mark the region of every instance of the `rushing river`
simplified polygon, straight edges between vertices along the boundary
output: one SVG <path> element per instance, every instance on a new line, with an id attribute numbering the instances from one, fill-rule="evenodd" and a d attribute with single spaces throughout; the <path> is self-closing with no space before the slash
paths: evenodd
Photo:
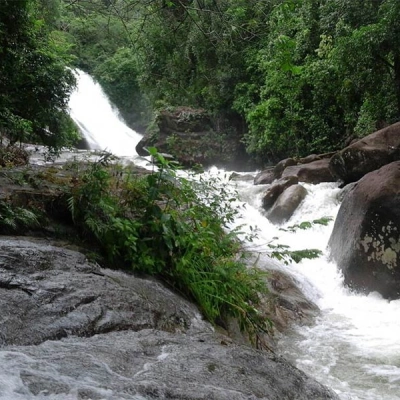
<path id="1" fill-rule="evenodd" d="M 292 263 L 288 265 L 276 263 L 277 267 L 288 271 L 296 280 L 307 297 L 318 305 L 321 311 L 320 315 L 313 326 L 296 327 L 290 334 L 280 339 L 279 345 L 280 351 L 298 367 L 336 391 L 343 400 L 400 400 L 400 301 L 386 301 L 377 294 L 366 296 L 352 293 L 343 286 L 343 279 L 335 264 L 329 261 L 327 254 L 327 244 L 340 203 L 339 190 L 335 184 L 304 185 L 310 193 L 292 218 L 283 227 L 277 227 L 269 223 L 260 212 L 261 196 L 264 188 L 240 181 L 236 187 L 242 200 L 247 203 L 241 222 L 258 227 L 259 231 L 258 238 L 252 245 L 254 250 L 261 252 L 263 257 L 268 257 L 268 244 L 284 244 L 295 250 L 315 248 L 323 251 L 325 256 L 312 260 L 305 260 L 298 264 Z M 126 146 L 127 128 L 118 121 L 118 126 L 109 127 L 106 113 L 95 110 L 110 107 L 100 88 L 87 75 L 80 73 L 78 90 L 72 98 L 71 107 L 74 118 L 80 112 L 80 123 L 90 130 L 90 136 L 97 145 L 114 151 L 118 154 L 135 156 L 131 145 Z M 310 229 L 291 232 L 280 229 L 307 221 L 312 221 L 323 217 L 331 217 L 332 221 L 326 226 L 316 224 Z M 90 117 L 96 120 L 100 130 L 92 130 Z M 213 173 L 222 172 L 214 169 Z"/>
<path id="2" fill-rule="evenodd" d="M 322 249 L 325 255 L 317 259 L 288 264 L 275 262 L 276 267 L 289 272 L 294 278 L 307 297 L 318 305 L 321 312 L 314 325 L 294 327 L 292 332 L 279 340 L 279 348 L 282 354 L 298 367 L 324 384 L 331 387 L 345 400 L 400 400 L 400 301 L 384 301 L 377 293 L 366 296 L 351 293 L 342 285 L 342 277 L 335 264 L 328 260 L 326 248 L 333 225 L 333 221 L 326 226 L 316 224 L 310 229 L 293 232 L 284 229 L 289 226 L 326 217 L 335 218 L 340 205 L 339 195 L 340 191 L 335 184 L 305 185 L 308 191 L 307 197 L 295 214 L 284 226 L 278 227 L 269 223 L 260 212 L 261 196 L 265 188 L 243 181 L 236 183 L 240 198 L 246 205 L 240 222 L 259 227 L 258 239 L 251 244 L 253 251 L 260 252 L 261 257 L 268 257 L 269 244 L 286 244 L 293 250 L 309 248 Z M 43 392 L 33 397 L 21 380 L 21 374 L 34 377 L 50 376 L 60 384 L 87 387 L 90 393 L 97 393 L 96 398 L 114 398 L 107 390 L 97 391 L 98 381 L 109 372 L 108 366 L 99 362 L 97 371 L 84 370 L 73 373 L 75 366 L 69 361 L 72 348 L 82 346 L 72 338 L 59 343 L 50 341 L 38 346 L 26 348 L 12 348 L 0 351 L 0 400 L 29 399 L 49 399 Z M 140 162 L 134 148 L 140 139 L 140 135 L 126 127 L 98 85 L 86 74 L 78 72 L 79 85 L 70 102 L 71 114 L 84 133 L 87 140 L 93 149 L 105 149 L 117 155 L 130 158 L 135 162 Z M 51 399 L 77 399 L 76 395 L 61 394 Z M 143 399 L 135 395 L 117 398 Z M 213 168 L 212 173 L 224 173 Z M 57 356 L 50 357 L 50 352 L 56 352 Z"/>

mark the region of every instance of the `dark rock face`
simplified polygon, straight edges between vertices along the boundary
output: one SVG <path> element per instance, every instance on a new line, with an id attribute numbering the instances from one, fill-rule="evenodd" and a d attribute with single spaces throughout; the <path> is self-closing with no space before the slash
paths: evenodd
<path id="1" fill-rule="evenodd" d="M 269 184 L 273 182 L 273 181 L 282 177 L 282 174 L 285 169 L 290 166 L 296 165 L 298 163 L 294 159 L 290 158 L 286 158 L 288 159 L 281 160 L 276 166 L 267 168 L 259 173 L 254 180 L 254 185 L 265 184 Z"/>
<path id="2" fill-rule="evenodd" d="M 332 174 L 329 167 L 330 160 L 328 158 L 309 162 L 305 164 L 301 164 L 294 166 L 290 166 L 286 168 L 283 172 L 282 177 L 294 175 L 297 176 L 299 181 L 307 183 L 316 184 L 324 182 L 335 182 L 336 178 Z"/>
<path id="3" fill-rule="evenodd" d="M 307 400 L 338 399 L 335 394 L 310 378 L 283 359 L 271 353 L 236 344 L 228 337 L 215 331 L 212 326 L 203 320 L 195 307 L 154 280 L 142 279 L 120 272 L 105 270 L 88 262 L 82 253 L 46 244 L 42 241 L 13 238 L 3 238 L 0 242 L 0 310 L 3 320 L 0 326 L 1 350 L 13 356 L 11 376 L 17 375 L 32 396 L 44 393 L 50 397 L 66 393 L 78 398 L 109 399 L 165 398 L 190 400 L 211 399 L 219 400 L 280 399 Z"/>
<path id="4" fill-rule="evenodd" d="M 254 180 L 254 176 L 250 174 L 241 174 L 236 172 L 232 172 L 229 178 L 230 180 L 235 181 L 252 181 Z"/>
<path id="5" fill-rule="evenodd" d="M 311 323 L 319 311 L 317 306 L 306 298 L 296 285 L 292 277 L 280 271 L 275 270 L 268 273 L 268 287 L 271 294 L 273 294 L 273 300 L 268 302 L 269 313 L 274 324 L 274 328 L 279 332 L 283 331 L 293 323 L 300 323 L 307 324 Z"/>
<path id="6" fill-rule="evenodd" d="M 288 159 L 281 160 L 275 167 L 274 171 L 277 177 L 281 177 L 284 170 L 289 167 L 292 166 L 296 165 L 298 163 L 292 158 L 286 158 Z"/>
<path id="7" fill-rule="evenodd" d="M 274 167 L 270 167 L 266 169 L 265 169 L 259 173 L 258 173 L 254 179 L 254 185 L 269 184 L 271 184 L 276 178 L 277 180 L 277 176 L 274 170 L 276 168 Z"/>
<path id="8" fill-rule="evenodd" d="M 295 176 L 286 176 L 288 177 L 282 178 L 277 181 L 265 191 L 262 200 L 262 205 L 264 210 L 268 211 L 274 204 L 280 195 L 288 188 L 293 185 L 298 184 L 298 178 Z"/>
<path id="9" fill-rule="evenodd" d="M 376 132 L 361 139 L 335 154 L 331 159 L 330 164 L 331 171 L 335 177 L 342 180 L 346 183 L 354 182 L 358 180 L 366 174 L 394 161 L 400 160 L 400 122 L 399 122 Z"/>
<path id="10" fill-rule="evenodd" d="M 333 182 L 337 180 L 333 175 L 330 169 L 330 157 L 335 153 L 325 153 L 327 154 L 311 155 L 297 161 L 291 158 L 285 159 L 279 162 L 276 166 L 267 168 L 259 173 L 255 178 L 254 183 L 255 185 L 262 184 L 271 184 L 274 180 L 289 176 L 297 176 L 299 181 L 307 183 L 316 184 L 323 182 Z"/>
<path id="11" fill-rule="evenodd" d="M 396 299 L 400 297 L 400 162 L 394 162 L 376 171 L 367 174 L 348 191 L 343 201 L 329 242 L 332 257 L 336 260 L 344 275 L 346 283 L 352 287 L 366 292 L 377 291 L 387 298 Z"/>
<path id="12" fill-rule="evenodd" d="M 280 224 L 288 220 L 292 216 L 294 212 L 302 201 L 307 195 L 307 191 L 302 185 L 297 184 L 289 187 L 280 195 L 271 209 L 268 214 L 267 217 L 272 223 L 276 224 Z"/>
<path id="13" fill-rule="evenodd" d="M 305 157 L 299 159 L 299 164 L 305 164 L 320 160 L 326 159 L 330 159 L 336 152 L 329 152 L 331 153 L 316 154 L 312 154 Z"/>
<path id="14" fill-rule="evenodd" d="M 136 151 L 140 156 L 148 156 L 146 148 L 151 146 L 156 147 L 159 152 L 171 155 L 184 166 L 192 166 L 196 164 L 200 164 L 204 166 L 217 165 L 236 167 L 243 169 L 249 162 L 249 158 L 245 151 L 243 146 L 240 141 L 240 135 L 234 134 L 226 134 L 226 131 L 232 131 L 232 126 L 225 127 L 223 122 L 214 120 L 205 110 L 186 107 L 177 107 L 172 110 L 164 110 L 160 112 L 156 120 L 156 124 L 158 128 L 155 132 L 145 134 L 141 141 L 137 144 Z"/>

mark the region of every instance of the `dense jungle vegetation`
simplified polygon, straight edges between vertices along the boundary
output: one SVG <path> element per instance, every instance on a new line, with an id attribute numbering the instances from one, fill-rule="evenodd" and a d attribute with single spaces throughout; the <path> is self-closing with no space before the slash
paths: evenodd
<path id="1" fill-rule="evenodd" d="M 64 111 L 74 79 L 64 65 L 77 66 L 95 75 L 131 125 L 143 130 L 151 120 L 153 113 L 162 107 L 187 105 L 204 108 L 216 116 L 230 117 L 234 124 L 244 121 L 243 139 L 250 154 L 265 160 L 274 160 L 287 156 L 302 156 L 310 153 L 334 150 L 353 137 L 362 136 L 400 119 L 400 29 L 399 25 L 400 5 L 397 0 L 140 0 L 3 0 L 0 6 L 0 88 L 2 95 L 0 102 L 0 126 L 17 138 L 33 137 L 55 146 L 73 138 L 72 128 Z"/>
<path id="2" fill-rule="evenodd" d="M 240 120 L 246 122 L 243 139 L 250 154 L 263 160 L 275 160 L 288 156 L 303 156 L 311 153 L 335 150 L 354 137 L 359 137 L 398 120 L 400 115 L 400 28 L 397 22 L 400 16 L 400 3 L 396 0 L 181 0 L 174 1 L 155 0 L 64 0 L 59 29 L 69 35 L 78 66 L 91 72 L 99 79 L 132 125 L 145 126 L 154 111 L 161 107 L 187 105 L 206 108 L 215 116 L 228 116 L 236 125 Z"/>
<path id="3" fill-rule="evenodd" d="M 25 0 L 1 0 L 0 6 L 0 133 L 7 136 L 12 142 L 21 141 L 39 142 L 49 146 L 50 150 L 56 150 L 62 146 L 72 144 L 78 137 L 76 130 L 67 113 L 68 98 L 75 82 L 72 72 L 65 67 L 71 62 L 68 44 L 63 41 L 63 35 L 53 29 L 57 16 L 55 7 L 57 2 Z"/>

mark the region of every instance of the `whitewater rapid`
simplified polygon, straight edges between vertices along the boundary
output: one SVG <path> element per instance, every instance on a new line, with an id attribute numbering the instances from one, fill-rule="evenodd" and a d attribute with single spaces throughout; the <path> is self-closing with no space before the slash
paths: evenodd
<path id="1" fill-rule="evenodd" d="M 279 340 L 278 350 L 298 367 L 324 384 L 333 388 L 343 400 L 400 400 L 400 300 L 392 301 L 385 300 L 377 292 L 366 295 L 354 293 L 343 285 L 343 277 L 336 265 L 329 259 L 328 242 L 340 204 L 340 189 L 334 183 L 323 183 L 318 185 L 302 184 L 308 190 L 308 195 L 290 220 L 281 226 L 275 226 L 268 222 L 261 211 L 261 198 L 265 188 L 243 182 L 238 185 L 239 194 L 247 203 L 242 220 L 259 228 L 259 236 L 253 247 L 256 252 L 261 248 L 265 251 L 270 243 L 277 243 L 287 245 L 293 250 L 316 248 L 323 251 L 323 256 L 312 260 L 304 260 L 298 264 L 294 263 L 287 265 L 280 263 L 278 267 L 292 275 L 307 298 L 317 304 L 321 312 L 312 326 L 296 326 L 286 335 Z M 288 232 L 287 228 L 305 221 L 312 221 L 331 216 L 332 220 L 327 226 L 316 224 L 310 229 Z"/>

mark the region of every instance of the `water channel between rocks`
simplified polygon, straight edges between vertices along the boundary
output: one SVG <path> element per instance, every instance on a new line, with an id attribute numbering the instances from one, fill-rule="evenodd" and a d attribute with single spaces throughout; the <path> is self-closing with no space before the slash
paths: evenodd
<path id="1" fill-rule="evenodd" d="M 259 228 L 258 238 L 249 245 L 252 250 L 261 254 L 261 259 L 268 256 L 269 244 L 284 244 L 295 250 L 310 248 L 324 250 L 324 256 L 313 260 L 305 260 L 298 264 L 274 262 L 277 269 L 282 269 L 291 274 L 307 297 L 318 305 L 321 311 L 314 325 L 295 327 L 286 335 L 279 339 L 278 347 L 280 352 L 296 366 L 322 383 L 334 389 L 342 400 L 400 400 L 400 301 L 386 301 L 377 294 L 366 296 L 352 293 L 342 286 L 342 278 L 335 265 L 328 260 L 326 247 L 333 225 L 333 221 L 326 226 L 316 224 L 310 229 L 293 232 L 282 229 L 306 221 L 311 221 L 324 217 L 335 218 L 340 205 L 338 188 L 336 184 L 305 185 L 309 193 L 292 218 L 280 228 L 270 224 L 260 211 L 261 195 L 266 186 L 254 186 L 250 182 L 239 181 L 235 183 L 241 201 L 246 203 L 240 222 Z M 85 134 L 89 143 L 93 148 L 106 149 L 120 156 L 132 158 L 136 162 L 141 163 L 133 148 L 141 137 L 122 123 L 97 84 L 86 74 L 79 72 L 79 85 L 70 102 L 71 114 Z M 0 400 L 28 399 L 21 385 L 21 374 L 36 376 L 51 374 L 57 381 L 63 357 L 67 360 L 64 368 L 74 368 L 68 357 L 68 346 L 81 346 L 72 339 L 62 343 L 48 342 L 41 345 L 41 357 L 34 348 L 0 352 L 0 386 L 8 389 L 0 396 Z M 76 383 L 83 382 L 94 387 L 102 372 L 108 370 L 107 364 L 99 364 L 96 374 L 84 371 L 75 373 Z M 53 346 L 57 347 L 60 359 L 46 359 L 46 352 Z M 226 176 L 230 174 L 213 168 L 209 173 Z M 53 399 L 73 399 L 59 395 Z M 144 400 L 139 396 L 133 396 L 129 399 Z M 116 380 L 124 379 L 120 376 L 115 376 Z M 108 398 L 104 389 L 104 398 Z M 43 392 L 43 399 L 48 398 Z"/>

